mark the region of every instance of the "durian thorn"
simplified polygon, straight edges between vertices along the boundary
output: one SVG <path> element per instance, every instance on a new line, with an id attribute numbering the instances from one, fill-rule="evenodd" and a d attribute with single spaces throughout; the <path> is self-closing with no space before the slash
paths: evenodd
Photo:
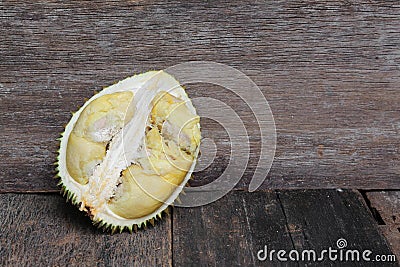
<path id="1" fill-rule="evenodd" d="M 111 227 L 111 233 L 112 235 L 116 233 L 115 232 L 118 230 L 118 226 L 115 226 Z"/>
<path id="2" fill-rule="evenodd" d="M 125 230 L 132 234 L 133 234 L 134 231 L 135 233 L 140 229 L 147 229 L 150 225 L 154 227 L 158 219 L 162 219 L 163 213 L 164 213 L 168 215 L 170 214 L 170 207 L 168 207 L 162 211 L 154 216 L 154 217 L 147 220 L 141 223 L 137 224 L 133 224 L 129 226 L 113 225 L 106 222 L 100 219 L 96 218 L 92 218 L 93 225 L 100 229 L 104 232 L 108 232 L 113 235 L 114 234 L 118 232 L 121 233 L 125 231 Z"/>
<path id="3" fill-rule="evenodd" d="M 168 207 L 164 210 L 165 214 L 170 215 L 170 210 L 169 209 L 171 208 Z"/>

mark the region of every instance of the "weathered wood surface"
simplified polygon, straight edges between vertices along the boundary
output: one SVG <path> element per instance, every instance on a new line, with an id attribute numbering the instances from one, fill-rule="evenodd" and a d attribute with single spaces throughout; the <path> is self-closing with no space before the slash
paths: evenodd
<path id="1" fill-rule="evenodd" d="M 397 258 L 400 259 L 400 191 L 377 191 L 375 192 L 367 192 L 366 194 L 369 206 L 375 212 L 379 214 L 380 223 L 379 227 L 382 231 L 396 254 Z"/>
<path id="2" fill-rule="evenodd" d="M 277 193 L 281 201 L 285 211 L 293 243 L 296 249 L 314 249 L 319 250 L 331 246 L 337 249 L 336 241 L 343 238 L 347 241 L 347 245 L 346 249 L 355 249 L 362 252 L 367 249 L 373 251 L 373 257 L 378 254 L 383 255 L 394 254 L 393 250 L 382 235 L 378 228 L 378 224 L 367 210 L 361 196 L 355 191 L 343 191 L 343 192 L 331 190 L 321 191 L 321 190 L 297 192 L 288 190 Z M 353 265 L 358 266 L 376 266 L 380 264 L 374 263 L 361 262 Z M 381 263 L 386 266 L 398 266 L 398 263 Z M 335 267 L 341 264 L 334 263 Z"/>
<path id="3" fill-rule="evenodd" d="M 281 249 L 288 251 L 294 249 L 298 251 L 309 250 L 321 251 L 330 247 L 336 249 L 336 240 L 343 238 L 347 241 L 347 249 L 363 251 L 369 249 L 373 251 L 373 255 L 382 254 L 386 255 L 393 254 L 387 242 L 378 229 L 376 223 L 357 193 L 350 191 L 339 192 L 332 190 L 312 190 L 304 191 L 300 190 L 292 191 L 288 190 L 280 192 L 263 192 L 249 193 L 237 191 L 215 203 L 195 209 L 173 209 L 173 262 L 178 266 L 203 266 L 271 266 L 271 261 L 258 261 L 257 254 L 266 244 L 269 251 L 273 249 L 277 251 Z M 326 259 L 322 262 L 302 262 L 282 263 L 275 258 L 273 265 L 280 266 L 342 266 L 377 266 L 376 263 L 362 261 L 358 262 L 336 262 Z M 397 266 L 396 262 L 382 263 L 382 266 Z"/>
<path id="4" fill-rule="evenodd" d="M 269 102 L 276 121 L 278 138 L 276 158 L 269 176 L 272 181 L 263 188 L 314 188 L 318 187 L 399 188 L 400 108 L 400 67 L 400 7 L 397 1 L 321 1 L 317 3 L 306 1 L 211 2 L 111 1 L 104 3 L 93 1 L 68 3 L 49 1 L 1 1 L 0 6 L 0 186 L 0 192 L 57 191 L 53 168 L 58 144 L 56 140 L 73 111 L 97 90 L 133 74 L 153 69 L 161 69 L 190 60 L 208 60 L 227 64 L 244 72 L 256 82 Z M 257 163 L 259 147 L 258 131 L 250 110 L 230 93 L 210 86 L 193 85 L 188 87 L 189 95 L 215 97 L 230 105 L 240 114 L 248 129 L 252 150 L 249 165 L 239 188 L 246 187 Z M 196 176 L 199 185 L 206 183 L 220 174 L 227 161 L 222 129 L 211 135 L 221 150 L 213 165 Z M 204 121 L 203 128 L 211 130 L 213 125 Z"/>
<path id="5" fill-rule="evenodd" d="M 112 235 L 108 233 L 104 233 L 93 226 L 89 218 L 68 203 L 59 195 L 44 194 L 40 195 L 28 194 L 0 194 L 0 256 L 0 266 L 7 266 L 171 266 L 171 220 L 167 219 L 144 231 L 139 231 L 135 234 L 125 233 Z"/>
<path id="6" fill-rule="evenodd" d="M 201 263 L 201 266 L 247 266 L 258 265 L 257 252 L 267 244 L 273 247 L 281 247 L 288 250 L 292 249 L 289 233 L 285 229 L 285 220 L 282 209 L 276 199 L 276 195 L 272 192 L 268 193 L 260 192 L 246 194 L 238 191 L 228 195 L 219 201 L 203 207 L 193 209 L 183 208 L 173 210 L 173 253 L 174 263 L 178 266 L 195 266 L 195 263 Z"/>
<path id="7" fill-rule="evenodd" d="M 95 228 L 87 217 L 76 208 L 65 202 L 61 196 L 53 194 L 0 194 L 0 266 L 169 266 L 215 266 L 270 266 L 269 262 L 258 261 L 256 253 L 266 245 L 271 249 L 299 250 L 310 249 L 321 250 L 336 246 L 336 239 L 343 238 L 347 239 L 349 249 L 370 249 L 376 254 L 393 254 L 387 243 L 380 233 L 373 218 L 354 191 L 339 192 L 332 190 L 317 190 L 277 192 L 272 191 L 249 193 L 235 190 L 219 201 L 199 208 L 176 208 L 172 210 L 172 215 L 157 223 L 155 227 L 150 227 L 146 230 L 131 234 L 127 233 L 111 235 Z M 350 266 L 369 266 L 365 261 L 353 264 L 346 262 Z M 298 262 L 287 266 L 311 264 L 313 262 Z M 338 263 L 325 261 L 324 266 Z M 275 258 L 273 265 L 282 266 Z M 386 263 L 378 266 L 394 266 L 394 264 Z"/>

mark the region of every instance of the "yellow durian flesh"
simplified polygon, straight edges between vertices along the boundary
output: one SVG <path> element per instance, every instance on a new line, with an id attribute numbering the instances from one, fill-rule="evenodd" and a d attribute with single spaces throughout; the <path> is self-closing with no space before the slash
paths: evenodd
<path id="1" fill-rule="evenodd" d="M 200 141 L 200 132 L 197 124 L 199 120 L 197 115 L 192 114 L 186 106 L 184 101 L 180 100 L 165 92 L 160 92 L 153 101 L 153 108 L 150 114 L 150 124 L 154 127 L 147 131 L 145 138 L 147 156 L 138 160 L 138 165 L 132 165 L 122 173 L 122 181 L 116 192 L 116 196 L 109 201 L 109 206 L 112 211 L 121 217 L 130 219 L 139 218 L 156 210 L 163 204 L 171 194 L 183 181 L 193 162 L 196 149 Z M 191 144 L 180 146 L 180 138 L 175 138 L 171 135 L 167 135 L 163 136 L 163 130 L 166 125 L 175 129 L 177 135 L 180 129 L 185 137 L 181 140 L 190 140 Z"/>
<path id="2" fill-rule="evenodd" d="M 189 112 L 185 102 L 178 99 L 167 93 L 163 92 L 158 94 L 156 98 L 153 100 L 154 106 L 151 113 L 152 121 L 158 126 L 164 123 L 163 132 L 162 130 L 163 135 L 167 135 L 173 138 L 175 142 L 179 144 L 181 148 L 193 151 L 199 145 L 200 139 L 200 128 L 197 126 L 200 121 L 200 117 Z"/>
<path id="3" fill-rule="evenodd" d="M 106 147 L 114 133 L 123 127 L 125 121 L 129 120 L 133 115 L 132 110 L 128 108 L 133 96 L 133 92 L 119 92 L 102 96 L 94 100 L 83 110 L 74 127 L 68 139 L 68 146 L 66 152 L 66 163 L 68 172 L 74 180 L 81 184 L 87 184 L 89 178 L 93 173 L 94 168 L 102 161 L 106 153 Z"/>
<path id="4" fill-rule="evenodd" d="M 157 174 L 145 171 L 139 165 L 131 165 L 128 169 L 123 172 L 121 183 L 115 196 L 110 202 L 109 205 L 110 209 L 117 215 L 127 219 L 140 218 L 153 212 L 159 208 L 164 203 L 159 200 L 166 200 L 172 193 L 176 189 L 176 185 L 170 183 L 159 176 Z"/>
<path id="5" fill-rule="evenodd" d="M 68 144 L 67 155 L 67 168 L 69 173 L 73 179 L 77 182 L 81 184 L 87 184 L 89 178 L 92 174 L 94 169 L 97 164 L 101 163 L 106 153 L 106 144 L 91 141 L 86 138 L 78 136 L 73 132 L 72 132 L 69 138 Z"/>

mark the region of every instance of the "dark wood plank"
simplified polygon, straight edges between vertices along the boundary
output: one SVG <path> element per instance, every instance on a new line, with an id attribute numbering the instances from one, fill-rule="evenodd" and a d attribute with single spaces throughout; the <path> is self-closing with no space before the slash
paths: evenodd
<path id="1" fill-rule="evenodd" d="M 200 263 L 210 266 L 263 266 L 272 264 L 279 266 L 283 265 L 318 266 L 340 266 L 343 262 L 329 260 L 327 254 L 324 261 L 320 262 L 306 261 L 280 262 L 275 255 L 272 262 L 267 258 L 264 262 L 258 259 L 257 254 L 266 245 L 267 251 L 284 249 L 288 254 L 293 248 L 300 253 L 304 250 L 314 249 L 317 253 L 330 247 L 337 250 L 336 243 L 338 239 L 343 238 L 348 242 L 347 249 L 363 251 L 369 249 L 376 255 L 380 254 L 385 255 L 393 254 L 385 239 L 379 231 L 376 223 L 357 193 L 352 191 L 339 192 L 332 190 L 290 190 L 276 193 L 271 191 L 251 193 L 236 191 L 231 193 L 219 201 L 203 207 L 187 209 L 180 208 L 173 210 L 173 264 L 179 266 L 196 266 Z M 346 266 L 377 266 L 362 260 L 358 262 L 345 262 Z M 388 262 L 381 266 L 397 266 L 396 262 Z"/>
<path id="2" fill-rule="evenodd" d="M 217 202 L 198 208 L 177 208 L 173 210 L 173 262 L 174 266 L 261 266 L 265 264 L 257 260 L 257 252 L 266 245 L 278 247 L 289 250 L 294 249 L 285 226 L 285 217 L 274 192 L 260 192 L 248 193 L 240 191 L 234 191 Z"/>
<path id="3" fill-rule="evenodd" d="M 398 259 L 400 259 L 400 191 L 374 191 L 370 192 L 366 192 L 366 196 L 369 203 L 368 203 L 373 212 L 377 212 L 380 219 L 382 220 L 379 226 L 392 248 Z"/>
<path id="4" fill-rule="evenodd" d="M 0 266 L 7 266 L 171 266 L 171 228 L 170 219 L 166 219 L 155 226 L 133 234 L 125 233 L 112 235 L 108 233 L 104 233 L 93 226 L 88 218 L 69 204 L 59 195 L 46 194 L 42 195 L 26 194 L 0 194 L 0 244 Z"/>
<path id="5" fill-rule="evenodd" d="M 357 250 L 361 252 L 367 249 L 372 251 L 370 258 L 374 259 L 375 255 L 389 255 L 394 253 L 385 239 L 378 229 L 378 225 L 359 195 L 356 191 L 316 190 L 302 191 L 304 190 L 279 192 L 278 196 L 283 206 L 290 235 L 296 250 L 300 250 L 313 249 L 317 251 L 321 251 L 330 247 L 337 249 L 337 240 L 344 238 L 347 242 L 346 250 Z M 377 266 L 375 262 L 370 262 L 360 261 L 355 263 L 347 262 L 345 263 L 354 266 Z M 380 266 L 398 266 L 397 262 L 386 262 L 378 264 Z M 340 263 L 336 262 L 325 261 L 324 264 L 329 265 L 340 266 Z M 311 266 L 318 266 L 322 263 L 311 263 Z"/>
<path id="6" fill-rule="evenodd" d="M 210 264 L 223 266 L 256 265 L 264 266 L 266 262 L 258 261 L 256 253 L 266 245 L 271 249 L 299 250 L 308 249 L 322 250 L 334 245 L 339 236 L 347 240 L 349 249 L 370 249 L 376 254 L 391 254 L 388 244 L 379 232 L 372 217 L 355 192 L 348 191 L 342 192 L 318 190 L 303 191 L 263 192 L 250 193 L 239 191 L 234 191 L 219 201 L 200 208 L 177 208 L 173 210 L 172 226 L 170 220 L 165 220 L 154 227 L 131 235 L 127 233 L 112 235 L 103 233 L 92 226 L 88 218 L 57 195 L 47 194 L 40 195 L 30 194 L 0 194 L 1 209 L 0 224 L 0 265 L 12 266 L 21 265 L 60 266 L 64 265 L 77 266 L 100 266 L 121 265 L 152 266 L 156 265 L 195 266 Z M 358 266 L 366 266 L 365 261 Z M 388 264 L 379 266 L 397 266 Z M 272 263 L 281 266 L 280 262 Z"/>
<path id="7" fill-rule="evenodd" d="M 398 87 L 400 76 L 399 59 L 400 37 L 400 9 L 397 1 L 320 1 L 316 4 L 305 1 L 260 1 L 248 3 L 225 1 L 214 2 L 116 1 L 105 3 L 98 1 L 66 3 L 51 1 L 2 1 L 0 8 L 0 128 L 0 192 L 53 191 L 57 189 L 52 178 L 57 145 L 56 139 L 73 111 L 94 91 L 133 74 L 151 69 L 160 69 L 191 60 L 209 60 L 224 63 L 242 70 L 257 83 L 268 100 L 275 117 L 278 135 L 276 158 L 269 176 L 271 183 L 265 183 L 263 188 L 318 188 L 352 187 L 369 189 L 380 188 L 400 188 L 399 175 L 400 136 L 399 111 L 400 91 Z M 246 188 L 257 163 L 260 137 L 251 111 L 240 101 L 225 90 L 214 90 L 214 86 L 195 85 L 187 87 L 190 95 L 215 97 L 232 106 L 239 114 L 247 126 L 252 149 L 250 161 L 243 180 L 237 188 Z M 212 167 L 195 176 L 199 184 L 207 183 L 221 173 L 227 156 L 218 156 Z M 227 155 L 222 130 L 216 130 L 212 137 L 221 150 L 221 155 Z M 212 130 L 213 124 L 205 122 L 202 128 Z"/>

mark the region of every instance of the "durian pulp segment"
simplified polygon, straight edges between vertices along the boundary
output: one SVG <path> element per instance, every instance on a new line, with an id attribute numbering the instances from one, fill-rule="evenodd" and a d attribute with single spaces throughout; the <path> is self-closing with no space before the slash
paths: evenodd
<path id="1" fill-rule="evenodd" d="M 106 147 L 114 135 L 121 130 L 124 125 L 124 121 L 129 121 L 133 115 L 132 109 L 128 109 L 128 105 L 132 101 L 133 93 L 128 91 L 126 92 L 118 92 L 102 96 L 94 100 L 83 110 L 76 123 L 69 137 L 66 159 L 68 172 L 74 180 L 81 184 L 87 184 L 89 179 L 97 165 L 101 163 L 106 153 Z"/>
<path id="2" fill-rule="evenodd" d="M 81 209 L 89 211 L 94 221 L 100 221 L 114 227 L 129 227 L 135 224 L 140 224 L 154 217 L 175 200 L 193 170 L 199 149 L 200 135 L 199 118 L 184 90 L 175 79 L 166 73 L 161 71 L 147 73 L 129 78 L 104 90 L 90 99 L 72 118 L 61 141 L 59 163 L 59 174 L 66 189 L 75 195 L 76 202 L 81 203 Z"/>
<path id="3" fill-rule="evenodd" d="M 118 215 L 125 218 L 134 219 L 142 217 L 157 210 L 177 188 L 181 184 L 190 168 L 194 159 L 195 152 L 200 140 L 200 131 L 198 127 L 199 117 L 190 113 L 183 100 L 178 99 L 166 92 L 160 92 L 152 102 L 153 108 L 150 115 L 150 121 L 145 138 L 146 153 L 141 157 L 136 159 L 137 163 L 130 166 L 122 174 L 122 180 L 120 185 L 117 190 L 115 197 L 110 200 L 109 205 L 110 209 Z M 163 130 L 168 126 L 172 132 L 176 132 L 176 137 L 171 135 L 165 135 Z M 180 140 L 190 140 L 192 144 L 183 144 L 184 149 L 180 149 Z M 178 135 L 181 129 L 182 134 Z M 183 138 L 175 138 L 181 136 Z"/>

